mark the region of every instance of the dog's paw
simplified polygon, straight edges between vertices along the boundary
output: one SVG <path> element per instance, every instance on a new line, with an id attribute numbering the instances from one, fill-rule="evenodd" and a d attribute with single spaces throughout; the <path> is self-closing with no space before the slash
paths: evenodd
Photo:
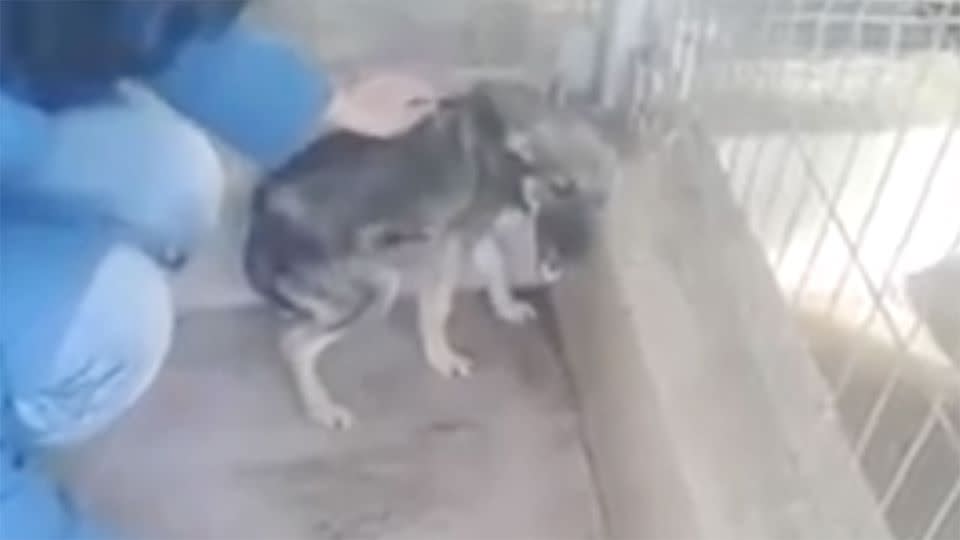
<path id="1" fill-rule="evenodd" d="M 515 301 L 506 306 L 500 306 L 495 312 L 500 319 L 512 324 L 518 325 L 537 319 L 537 310 L 529 303 L 521 301 Z"/>
<path id="2" fill-rule="evenodd" d="M 432 368 L 443 376 L 449 378 L 460 378 L 469 376 L 472 372 L 472 363 L 469 358 L 454 352 L 446 354 L 429 359 Z"/>
<path id="3" fill-rule="evenodd" d="M 341 431 L 346 430 L 352 427 L 354 423 L 354 417 L 350 410 L 337 404 L 329 403 L 309 405 L 307 412 L 311 420 L 329 429 Z"/>

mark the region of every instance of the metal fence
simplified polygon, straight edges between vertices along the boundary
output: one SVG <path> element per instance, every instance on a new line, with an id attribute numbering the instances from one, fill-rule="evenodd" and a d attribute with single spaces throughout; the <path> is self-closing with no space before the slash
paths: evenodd
<path id="1" fill-rule="evenodd" d="M 595 20 L 602 2 L 598 0 L 412 0 L 401 2 L 386 0 L 327 0 L 312 2 L 301 0 L 262 0 L 253 4 L 252 16 L 296 39 L 303 49 L 337 71 L 353 66 L 390 65 L 438 70 L 449 69 L 464 70 L 482 68 L 507 70 L 538 81 L 546 79 L 568 28 Z"/>
<path id="2" fill-rule="evenodd" d="M 648 128 L 663 116 L 687 118 L 707 132 L 727 173 L 730 191 L 760 243 L 798 324 L 808 334 L 811 353 L 834 392 L 825 414 L 841 416 L 858 466 L 874 490 L 876 511 L 884 515 L 895 537 L 906 539 L 954 539 L 960 535 L 960 217 L 960 3 L 876 0 L 750 0 L 644 1 L 621 0 L 610 5 L 600 92 L 607 105 L 628 107 L 633 127 Z"/>

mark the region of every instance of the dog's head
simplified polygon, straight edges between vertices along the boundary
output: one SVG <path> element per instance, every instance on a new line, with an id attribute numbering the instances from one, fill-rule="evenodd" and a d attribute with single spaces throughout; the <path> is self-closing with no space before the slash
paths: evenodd
<path id="1" fill-rule="evenodd" d="M 517 187 L 516 193 L 521 207 L 533 222 L 539 275 L 547 283 L 557 281 L 564 271 L 586 255 L 592 238 L 595 218 L 604 205 L 615 170 L 615 159 L 589 125 L 569 115 L 539 115 L 540 120 L 524 126 L 511 121 L 511 109 L 504 108 L 496 87 L 480 83 L 458 99 L 456 106 L 469 111 L 471 125 L 485 148 L 494 150 L 487 153 L 487 172 L 499 175 Z"/>
<path id="2" fill-rule="evenodd" d="M 438 111 L 442 122 L 455 122 L 463 144 L 477 160 L 482 175 L 493 175 L 505 180 L 505 184 L 515 186 L 515 203 L 532 219 L 536 240 L 536 257 L 541 277 L 549 283 L 558 279 L 564 270 L 586 254 L 591 240 L 594 217 L 602 207 L 608 190 L 598 186 L 604 183 L 597 178 L 611 174 L 601 143 L 588 128 L 575 122 L 566 127 L 573 128 L 554 137 L 552 130 L 564 129 L 556 123 L 537 122 L 524 126 L 512 121 L 511 109 L 504 107 L 497 88 L 486 84 L 477 84 L 468 91 L 441 101 Z"/>
<path id="3" fill-rule="evenodd" d="M 603 208 L 619 176 L 618 160 L 615 153 L 588 118 L 549 100 L 542 92 L 522 84 L 488 82 L 477 86 L 475 91 L 484 93 L 500 117 L 505 145 L 514 160 L 521 162 L 511 170 L 520 181 L 523 207 L 533 220 L 540 276 L 547 282 L 554 282 L 568 268 L 586 255 L 592 240 L 595 219 Z"/>
<path id="4" fill-rule="evenodd" d="M 522 181 L 522 195 L 524 207 L 532 219 L 535 237 L 537 269 L 540 276 L 547 283 L 555 282 L 562 276 L 565 270 L 584 258 L 589 250 L 594 228 L 594 218 L 604 201 L 595 194 L 582 190 L 576 182 L 569 180 L 559 183 L 555 177 L 547 180 L 537 176 L 526 176 Z"/>
<path id="5" fill-rule="evenodd" d="M 621 176 L 618 157 L 612 140 L 615 136 L 604 128 L 591 110 L 554 99 L 537 86 L 516 80 L 485 80 L 475 85 L 475 90 L 484 93 L 493 103 L 499 114 L 506 131 L 510 147 L 536 165 L 540 174 L 574 181 L 581 191 L 595 198 L 606 200 L 615 188 Z"/>

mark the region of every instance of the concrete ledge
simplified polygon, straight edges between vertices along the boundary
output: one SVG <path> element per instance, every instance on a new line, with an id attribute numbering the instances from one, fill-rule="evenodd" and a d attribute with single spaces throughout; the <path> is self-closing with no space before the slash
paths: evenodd
<path id="1" fill-rule="evenodd" d="M 679 454 L 665 423 L 668 417 L 662 410 L 641 342 L 629 315 L 630 308 L 615 280 L 607 245 L 601 245 L 588 266 L 563 281 L 553 294 L 564 354 L 568 362 L 578 397 L 586 444 L 602 511 L 610 538 L 620 540 L 647 538 L 678 539 L 706 538 L 691 497 L 691 488 L 677 461 Z"/>
<path id="2" fill-rule="evenodd" d="M 693 135 L 682 137 L 670 151 L 631 166 L 619 193 L 615 193 L 592 263 L 554 293 L 565 351 L 581 398 L 588 445 L 613 538 L 806 539 L 881 539 L 891 537 L 827 403 L 828 391 L 813 361 L 792 329 L 760 250 L 752 241 L 732 204 L 711 146 Z"/>

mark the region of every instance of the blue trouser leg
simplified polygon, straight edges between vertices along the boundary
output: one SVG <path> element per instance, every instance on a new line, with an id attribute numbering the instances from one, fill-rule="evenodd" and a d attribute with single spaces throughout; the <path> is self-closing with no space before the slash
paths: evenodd
<path id="1" fill-rule="evenodd" d="M 0 540 L 109 540 L 115 537 L 85 516 L 79 514 L 66 496 L 45 472 L 28 462 L 12 450 L 0 450 Z"/>
<path id="2" fill-rule="evenodd" d="M 0 469 L 0 540 L 69 540 L 101 537 L 95 528 L 84 522 L 44 471 L 33 466 L 34 453 L 46 445 L 60 445 L 83 439 L 107 426 L 134 403 L 154 379 L 168 350 L 172 331 L 173 310 L 165 271 L 141 251 L 115 239 L 109 231 L 93 225 L 68 227 L 4 220 L 0 224 L 3 252 L 0 258 L 0 327 L 3 355 L 0 359 Z"/>

